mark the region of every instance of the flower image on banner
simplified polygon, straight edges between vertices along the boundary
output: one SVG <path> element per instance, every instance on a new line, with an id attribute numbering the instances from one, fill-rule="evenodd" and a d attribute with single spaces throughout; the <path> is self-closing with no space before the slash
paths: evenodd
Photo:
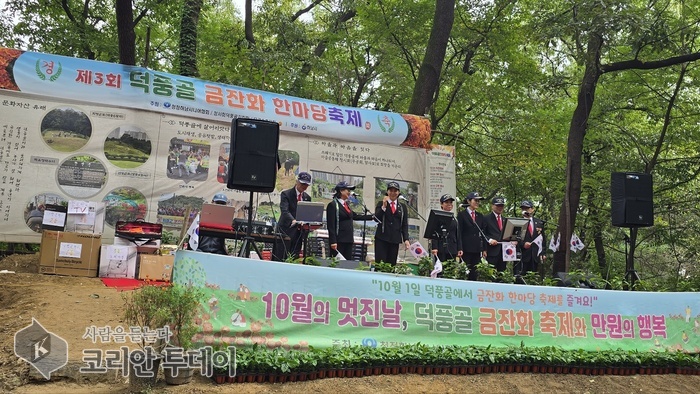
<path id="1" fill-rule="evenodd" d="M 517 247 L 509 242 L 505 242 L 503 243 L 502 244 L 502 250 L 503 260 L 506 261 L 513 261 L 517 260 L 516 248 Z"/>
<path id="2" fill-rule="evenodd" d="M 420 244 L 421 243 L 417 241 L 410 245 L 410 251 L 415 258 L 421 258 L 427 256 L 428 256 L 428 251 Z"/>

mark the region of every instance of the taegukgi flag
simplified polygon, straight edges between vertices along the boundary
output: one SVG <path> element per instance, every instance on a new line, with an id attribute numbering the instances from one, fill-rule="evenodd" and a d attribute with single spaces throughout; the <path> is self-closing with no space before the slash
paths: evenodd
<path id="1" fill-rule="evenodd" d="M 516 246 L 512 244 L 509 242 L 503 242 L 502 245 L 502 250 L 503 260 L 506 261 L 513 261 L 517 260 Z"/>

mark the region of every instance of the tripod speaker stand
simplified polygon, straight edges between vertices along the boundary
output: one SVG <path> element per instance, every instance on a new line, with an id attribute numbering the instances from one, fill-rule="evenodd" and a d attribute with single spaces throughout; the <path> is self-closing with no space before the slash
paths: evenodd
<path id="1" fill-rule="evenodd" d="M 246 230 L 246 235 L 243 240 L 242 245 L 237 257 L 242 257 L 249 258 L 250 256 L 251 249 L 255 251 L 260 259 L 262 256 L 256 245 L 252 236 L 251 237 L 252 231 L 253 193 L 251 190 L 248 208 L 248 224 Z"/>

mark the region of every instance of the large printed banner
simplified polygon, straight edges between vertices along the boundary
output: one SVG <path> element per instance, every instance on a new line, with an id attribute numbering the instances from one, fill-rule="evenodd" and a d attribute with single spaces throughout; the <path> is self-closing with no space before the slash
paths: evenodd
<path id="1" fill-rule="evenodd" d="M 622 349 L 645 351 L 679 350 L 700 353 L 700 297 L 694 293 L 648 293 L 498 284 L 395 275 L 363 271 L 269 262 L 178 250 L 173 277 L 175 282 L 204 288 L 207 296 L 197 323 L 202 325 L 198 340 L 208 345 L 222 343 L 242 346 L 256 344 L 273 347 L 296 348 L 362 345 L 369 346 L 394 346 L 411 343 L 468 345 L 519 346 L 558 346 L 568 349 Z"/>
<path id="2" fill-rule="evenodd" d="M 327 138 L 391 145 L 406 145 L 425 148 L 430 138 L 430 126 L 427 120 L 415 116 L 328 104 L 279 94 L 212 82 L 150 70 L 144 68 L 34 52 L 25 52 L 8 48 L 0 48 L 0 88 L 64 99 L 87 100 L 92 103 L 151 111 L 172 115 L 191 117 L 203 120 L 228 122 L 237 117 L 260 119 L 278 122 L 282 130 Z"/>
<path id="3" fill-rule="evenodd" d="M 164 228 L 178 235 L 182 226 L 198 214 L 203 203 L 209 202 L 215 193 L 225 192 L 238 218 L 245 218 L 250 195 L 246 192 L 227 188 L 231 117 L 246 116 L 276 120 L 282 124 L 278 153 L 281 163 L 274 192 L 254 195 L 255 219 L 273 226 L 279 216 L 279 193 L 293 186 L 299 171 L 311 171 L 314 181 L 308 192 L 314 201 L 329 203 L 337 182 L 345 181 L 357 186 L 353 209 L 361 213 L 366 205 L 371 211 L 383 194 L 389 181 L 398 181 L 410 207 L 409 220 L 412 239 L 418 239 L 425 224 L 420 218 L 439 205 L 434 196 L 455 192 L 454 147 L 435 146 L 428 150 L 398 145 L 406 136 L 407 125 L 416 120 L 422 126 L 424 119 L 353 108 L 363 120 L 390 116 L 395 127 L 386 124 L 363 126 L 361 130 L 347 123 L 333 120 L 330 104 L 316 103 L 326 114 L 326 122 L 309 131 L 301 119 L 286 118 L 275 111 L 277 99 L 303 103 L 298 99 L 250 90 L 234 95 L 235 87 L 226 87 L 226 116 L 210 116 L 215 110 L 208 94 L 209 82 L 153 72 L 141 68 L 0 48 L 0 242 L 39 242 L 44 214 L 53 205 L 65 205 L 74 200 L 105 202 L 103 242 L 110 243 L 116 221 L 142 219 L 163 224 Z M 255 92 L 265 104 L 266 112 L 258 114 L 233 106 L 231 97 L 247 97 Z M 364 232 L 371 239 L 374 233 L 374 222 L 358 222 L 354 228 L 358 237 Z M 140 87 L 129 79 L 137 75 L 150 74 L 148 87 Z M 180 92 L 180 83 L 193 89 L 190 95 Z M 400 141 L 393 139 L 400 128 L 404 133 Z M 191 111 L 185 109 L 182 100 L 189 103 Z"/>

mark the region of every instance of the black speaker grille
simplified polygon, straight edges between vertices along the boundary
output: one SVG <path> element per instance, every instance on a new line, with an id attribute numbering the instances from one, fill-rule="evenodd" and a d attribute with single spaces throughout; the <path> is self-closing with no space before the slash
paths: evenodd
<path id="1" fill-rule="evenodd" d="M 611 209 L 612 225 L 619 227 L 647 227 L 653 225 L 653 182 L 650 174 L 617 172 L 611 174 Z"/>
<path id="2" fill-rule="evenodd" d="M 277 171 L 277 153 L 279 142 L 279 123 L 251 119 L 237 118 L 232 121 L 231 134 L 231 152 L 229 162 L 229 176 L 226 187 L 240 190 L 258 192 L 270 192 L 274 190 Z"/>

